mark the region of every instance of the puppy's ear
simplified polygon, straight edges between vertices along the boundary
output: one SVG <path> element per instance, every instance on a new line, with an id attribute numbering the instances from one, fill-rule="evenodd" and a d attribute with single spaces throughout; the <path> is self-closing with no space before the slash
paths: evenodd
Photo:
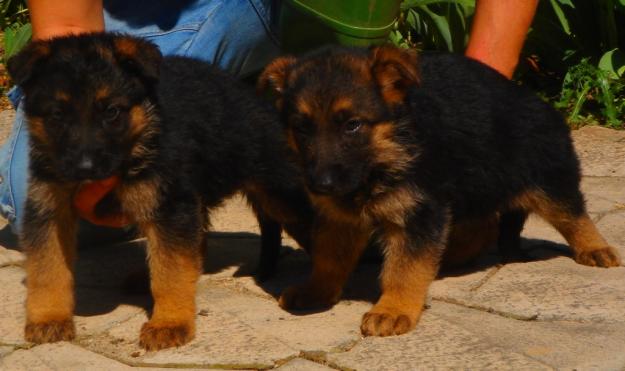
<path id="1" fill-rule="evenodd" d="M 32 76 L 36 65 L 41 61 L 47 58 L 50 54 L 50 47 L 47 43 L 40 41 L 35 41 L 28 44 L 18 53 L 10 58 L 7 63 L 7 70 L 13 82 L 18 85 L 24 85 Z"/>
<path id="2" fill-rule="evenodd" d="M 114 52 L 116 58 L 122 67 L 138 73 L 149 81 L 154 82 L 158 81 L 160 66 L 162 59 L 162 54 L 156 45 L 147 40 L 136 37 L 126 36 L 116 36 L 113 40 Z"/>
<path id="3" fill-rule="evenodd" d="M 417 54 L 414 50 L 408 49 L 402 49 L 395 47 L 386 45 L 373 47 L 370 50 L 371 71 L 382 93 L 384 100 L 391 105 L 400 104 L 402 103 L 409 87 L 419 84 L 420 79 L 417 62 Z"/>
<path id="4" fill-rule="evenodd" d="M 287 85 L 287 81 L 291 68 L 297 61 L 295 57 L 289 56 L 278 58 L 271 62 L 264 70 L 260 76 L 257 83 L 257 94 L 262 95 L 269 92 L 275 100 L 278 107 L 281 108 L 283 92 Z"/>

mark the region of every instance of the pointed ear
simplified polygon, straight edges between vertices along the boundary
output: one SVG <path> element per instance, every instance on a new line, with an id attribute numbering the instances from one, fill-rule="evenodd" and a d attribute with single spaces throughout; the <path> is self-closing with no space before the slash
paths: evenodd
<path id="1" fill-rule="evenodd" d="M 13 82 L 18 85 L 24 85 L 32 76 L 36 65 L 50 55 L 50 48 L 48 44 L 44 42 L 39 42 L 31 42 L 27 45 L 18 53 L 10 58 L 7 63 L 7 70 Z"/>
<path id="2" fill-rule="evenodd" d="M 122 35 L 114 37 L 113 42 L 115 56 L 122 67 L 139 73 L 149 81 L 154 82 L 158 81 L 161 61 L 162 61 L 162 54 L 156 45 L 147 40 L 136 37 Z"/>
<path id="3" fill-rule="evenodd" d="M 269 91 L 276 102 L 276 104 L 280 109 L 282 100 L 282 94 L 287 85 L 287 80 L 289 76 L 291 67 L 296 63 L 297 59 L 291 56 L 287 56 L 278 58 L 271 62 L 264 70 L 260 76 L 257 83 L 257 94 L 262 95 Z"/>
<path id="4" fill-rule="evenodd" d="M 382 93 L 383 99 L 390 105 L 401 104 L 404 100 L 408 88 L 419 84 L 420 80 L 417 61 L 417 54 L 414 50 L 408 49 L 402 49 L 395 47 L 386 45 L 373 47 L 370 51 L 371 71 Z"/>

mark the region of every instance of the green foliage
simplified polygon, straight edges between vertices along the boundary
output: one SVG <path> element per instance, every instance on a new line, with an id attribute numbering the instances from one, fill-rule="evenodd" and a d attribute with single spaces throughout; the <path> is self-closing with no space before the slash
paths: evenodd
<path id="1" fill-rule="evenodd" d="M 625 52 L 625 0 L 552 0 L 539 2 L 539 7 L 527 39 L 524 55 L 539 55 L 541 68 L 563 75 L 573 66 L 588 58 L 591 63 L 597 64 L 604 54 L 617 48 Z"/>
<path id="2" fill-rule="evenodd" d="M 540 2 L 538 10 L 527 39 L 524 56 L 533 56 L 537 62 L 537 67 L 543 75 L 554 75 L 561 91 L 553 98 L 555 106 L 566 111 L 570 122 L 575 125 L 591 122 L 603 124 L 617 128 L 622 128 L 625 121 L 625 87 L 623 81 L 625 70 L 625 0 L 552 0 Z M 522 73 L 519 78 L 523 79 L 528 76 Z"/>
<path id="3" fill-rule="evenodd" d="M 516 78 L 524 84 L 529 85 L 541 95 L 569 114 L 569 121 L 576 125 L 582 122 L 595 122 L 621 128 L 625 119 L 625 90 L 623 81 L 625 77 L 625 0 L 541 0 L 525 44 Z M 466 46 L 476 0 L 403 0 L 401 14 L 390 37 L 391 42 L 399 46 L 459 52 L 463 52 Z"/>
<path id="4" fill-rule="evenodd" d="M 5 61 L 15 54 L 30 40 L 32 33 L 32 28 L 30 22 L 25 24 L 12 26 L 4 30 L 4 59 Z"/>
<path id="5" fill-rule="evenodd" d="M 617 48 L 612 50 L 605 53 L 600 60 L 598 66 L 601 69 L 610 73 L 611 77 L 616 78 L 622 77 L 625 73 L 625 53 L 621 51 Z"/>
<path id="6" fill-rule="evenodd" d="M 6 89 L 10 86 L 10 82 L 3 65 L 9 58 L 20 50 L 28 41 L 31 37 L 32 31 L 30 23 L 28 23 L 29 18 L 28 11 L 25 0 L 2 0 L 0 3 L 0 29 L 3 33 L 3 44 L 0 50 L 0 94 L 3 94 Z"/>
<path id="7" fill-rule="evenodd" d="M 560 97 L 555 103 L 556 108 L 565 109 L 569 114 L 569 121 L 576 126 L 583 122 L 587 123 L 603 121 L 599 118 L 603 117 L 607 125 L 616 128 L 623 128 L 625 116 L 625 82 L 611 71 L 599 68 L 589 62 L 589 58 L 584 58 L 581 62 L 570 68 L 563 81 Z"/>
<path id="8" fill-rule="evenodd" d="M 8 28 L 16 25 L 20 25 L 24 24 L 28 22 L 28 11 L 25 0 L 3 0 L 0 4 L 0 30 L 4 30 Z"/>
<path id="9" fill-rule="evenodd" d="M 392 42 L 403 47 L 417 47 L 425 49 L 432 49 L 461 52 L 465 48 L 469 31 L 469 20 L 473 13 L 475 0 L 405 0 L 401 6 L 402 12 L 390 37 Z"/>

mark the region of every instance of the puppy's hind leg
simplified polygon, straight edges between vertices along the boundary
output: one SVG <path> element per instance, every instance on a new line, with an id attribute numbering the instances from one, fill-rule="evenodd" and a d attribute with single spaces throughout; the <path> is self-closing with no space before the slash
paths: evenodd
<path id="1" fill-rule="evenodd" d="M 281 295 L 279 299 L 279 305 L 285 310 L 299 310 L 331 307 L 339 300 L 345 283 L 356 265 L 369 239 L 371 231 L 370 227 L 355 225 L 348 223 L 344 224 L 335 220 L 331 221 L 320 218 L 316 221 L 311 237 L 312 246 L 310 249 L 312 261 L 312 272 L 310 278 L 305 283 L 288 287 Z"/>
<path id="2" fill-rule="evenodd" d="M 535 212 L 555 227 L 567 241 L 573 251 L 575 261 L 580 264 L 601 267 L 612 267 L 619 266 L 621 262 L 618 252 L 614 247 L 610 246 L 601 235 L 585 210 L 583 195 L 577 190 L 566 195 L 549 195 L 543 191 L 536 191 L 528 192 L 516 199 L 527 206 L 529 210 Z"/>
<path id="3" fill-rule="evenodd" d="M 276 271 L 277 265 L 279 258 L 281 246 L 281 233 L 282 229 L 279 223 L 257 212 L 257 217 L 259 224 L 261 235 L 261 246 L 258 265 L 256 275 L 259 281 L 264 281 L 274 276 Z"/>
<path id="4" fill-rule="evenodd" d="M 528 215 L 526 211 L 517 209 L 505 212 L 500 216 L 499 227 L 498 248 L 503 258 L 504 262 L 524 261 L 527 257 L 523 252 L 521 248 L 521 233 L 524 227 Z"/>

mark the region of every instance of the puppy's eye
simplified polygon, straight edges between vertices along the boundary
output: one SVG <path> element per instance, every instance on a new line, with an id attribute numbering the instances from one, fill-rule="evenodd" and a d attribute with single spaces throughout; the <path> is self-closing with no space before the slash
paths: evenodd
<path id="1" fill-rule="evenodd" d="M 299 123 L 295 125 L 292 125 L 292 129 L 296 132 L 301 133 L 306 133 L 309 131 L 307 125 L 300 123 Z"/>
<path id="2" fill-rule="evenodd" d="M 119 113 L 119 108 L 115 106 L 112 105 L 107 107 L 103 114 L 103 117 L 104 121 L 109 122 L 113 121 L 118 117 Z"/>
<path id="3" fill-rule="evenodd" d="M 60 121 L 63 119 L 64 115 L 64 113 L 62 109 L 57 107 L 50 112 L 50 117 L 51 119 L 56 121 Z"/>
<path id="4" fill-rule="evenodd" d="M 355 133 L 362 127 L 363 123 L 361 120 L 357 119 L 351 119 L 344 124 L 344 132 L 347 134 L 351 134 Z"/>
<path id="5" fill-rule="evenodd" d="M 314 125 L 308 117 L 301 117 L 297 117 L 291 118 L 290 123 L 290 125 L 294 132 L 295 132 L 299 134 L 309 134 L 314 126 Z"/>

